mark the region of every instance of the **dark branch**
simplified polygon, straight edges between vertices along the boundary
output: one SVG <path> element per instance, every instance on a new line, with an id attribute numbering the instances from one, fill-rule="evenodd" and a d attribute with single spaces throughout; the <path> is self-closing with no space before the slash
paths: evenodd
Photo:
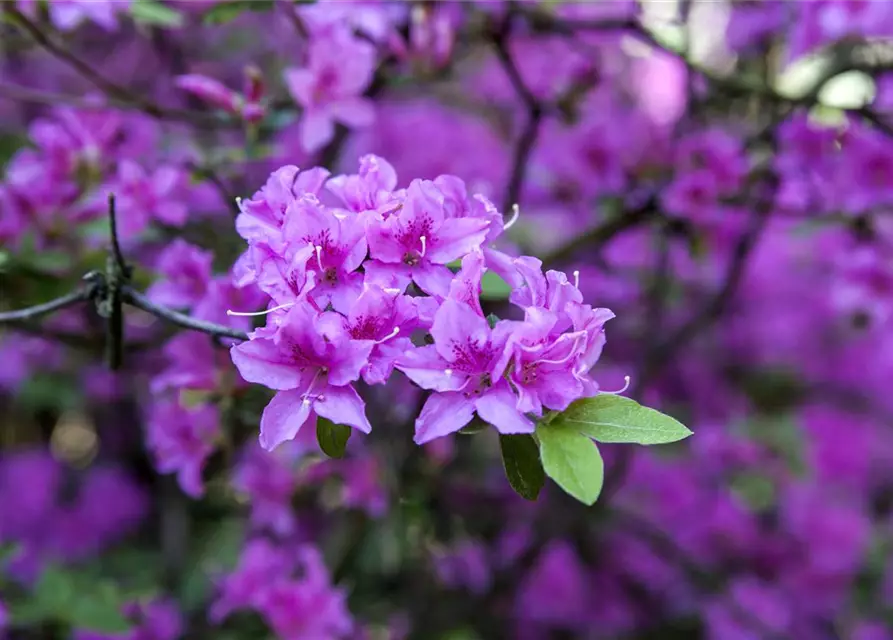
<path id="1" fill-rule="evenodd" d="M 202 332 L 215 337 L 224 337 L 244 341 L 248 340 L 247 333 L 221 325 L 196 319 L 189 316 L 153 302 L 140 293 L 128 286 L 124 286 L 121 290 L 122 296 L 124 302 L 149 313 L 161 319 L 181 327 Z"/>
<path id="2" fill-rule="evenodd" d="M 95 293 L 95 287 L 88 287 L 73 292 L 42 304 L 19 310 L 0 313 L 0 323 L 14 323 L 32 320 L 45 315 L 73 306 L 91 299 Z"/>
<path id="3" fill-rule="evenodd" d="M 578 251 L 585 250 L 592 252 L 599 250 L 616 236 L 658 215 L 655 199 L 650 199 L 640 207 L 631 211 L 626 211 L 589 231 L 576 236 L 570 241 L 542 257 L 543 268 L 550 268 L 573 257 Z"/>
<path id="4" fill-rule="evenodd" d="M 141 96 L 105 77 L 90 65 L 47 34 L 37 25 L 21 12 L 13 8 L 5 8 L 16 24 L 26 31 L 35 42 L 57 59 L 65 63 L 111 98 L 132 106 L 157 119 L 185 121 L 200 126 L 240 125 L 235 119 L 221 120 L 218 116 L 201 112 L 163 107 Z"/>

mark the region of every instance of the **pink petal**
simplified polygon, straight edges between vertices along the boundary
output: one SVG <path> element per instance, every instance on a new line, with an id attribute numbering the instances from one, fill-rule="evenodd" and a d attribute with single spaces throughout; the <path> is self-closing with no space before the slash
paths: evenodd
<path id="1" fill-rule="evenodd" d="M 320 416 L 328 419 L 337 424 L 347 425 L 357 429 L 367 434 L 371 432 L 371 427 L 365 414 L 365 403 L 354 388 L 350 384 L 342 387 L 329 386 L 325 388 L 322 398 L 313 403 L 315 412 Z"/>
<path id="2" fill-rule="evenodd" d="M 310 415 L 311 405 L 303 401 L 303 392 L 299 390 L 291 390 L 278 392 L 266 407 L 261 417 L 259 442 L 264 449 L 271 451 L 284 442 L 293 440 Z"/>
<path id="3" fill-rule="evenodd" d="M 334 135 L 334 122 L 327 111 L 317 110 L 309 110 L 304 112 L 300 126 L 301 144 L 304 151 L 311 153 L 320 149 L 331 140 Z"/>
<path id="4" fill-rule="evenodd" d="M 506 381 L 500 380 L 497 384 L 476 400 L 475 407 L 480 418 L 493 425 L 500 433 L 507 434 L 532 433 L 536 430 L 534 423 L 521 413 L 516 407 L 517 400 Z"/>
<path id="5" fill-rule="evenodd" d="M 396 366 L 403 373 L 413 382 L 423 388 L 440 392 L 451 391 L 456 391 L 462 388 L 468 377 L 459 371 L 445 372 L 450 371 L 450 364 L 439 355 L 434 344 L 413 349 L 407 352 L 397 361 Z"/>
<path id="6" fill-rule="evenodd" d="M 232 361 L 245 381 L 261 384 L 275 390 L 287 390 L 305 386 L 304 382 L 305 376 L 303 372 L 286 359 L 275 344 L 270 339 L 254 339 L 235 346 L 230 350 Z"/>
<path id="7" fill-rule="evenodd" d="M 328 106 L 334 119 L 341 122 L 347 126 L 355 128 L 366 127 L 372 124 L 375 119 L 375 112 L 373 104 L 370 100 L 360 97 L 351 97 L 349 98 L 344 98 Z"/>
<path id="8" fill-rule="evenodd" d="M 436 393 L 429 397 L 416 421 L 414 442 L 420 446 L 432 440 L 458 431 L 471 421 L 474 413 L 474 404 L 461 393 L 453 392 Z"/>

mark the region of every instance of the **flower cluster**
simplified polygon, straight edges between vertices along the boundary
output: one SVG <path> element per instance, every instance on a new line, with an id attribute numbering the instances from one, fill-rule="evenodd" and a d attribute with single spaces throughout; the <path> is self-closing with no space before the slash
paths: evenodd
<path id="1" fill-rule="evenodd" d="M 265 538 L 257 538 L 248 542 L 244 548 L 236 571 L 222 578 L 218 586 L 219 594 L 210 611 L 210 619 L 219 622 L 235 612 L 247 609 L 259 612 L 279 639 L 286 640 L 299 640 L 305 638 L 348 638 L 354 629 L 354 623 L 346 607 L 345 593 L 331 584 L 328 571 L 318 551 L 310 545 L 288 546 L 274 544 Z"/>
<path id="2" fill-rule="evenodd" d="M 533 433 L 535 424 L 527 414 L 540 417 L 544 410 L 562 411 L 575 400 L 598 393 L 598 384 L 588 375 L 604 345 L 604 325 L 614 314 L 585 304 L 578 288 L 560 271 L 543 272 L 541 261 L 530 257 L 512 258 L 491 246 L 506 227 L 496 207 L 482 195 L 469 196 L 463 181 L 453 176 L 414 180 L 404 189 L 398 189 L 396 173 L 382 157 L 364 156 L 358 174 L 329 177 L 327 171 L 286 166 L 274 172 L 253 199 L 241 201 L 237 229 L 250 246 L 239 262 L 239 284 L 256 286 L 270 297 L 266 325 L 253 331 L 250 341 L 232 347 L 232 359 L 244 379 L 277 391 L 262 415 L 260 442 L 268 450 L 294 438 L 302 427 L 320 417 L 368 433 L 371 429 L 363 402 L 354 385 L 361 378 L 367 385 L 385 384 L 395 368 L 431 394 L 416 421 L 414 438 L 417 445 L 459 431 L 477 416 L 504 434 Z M 488 319 L 481 306 L 482 278 L 490 271 L 515 286 L 510 301 L 524 313 L 521 319 Z"/>

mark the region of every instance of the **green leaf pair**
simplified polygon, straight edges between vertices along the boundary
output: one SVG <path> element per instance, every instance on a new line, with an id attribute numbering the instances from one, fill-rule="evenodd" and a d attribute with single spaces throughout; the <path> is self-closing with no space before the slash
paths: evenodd
<path id="1" fill-rule="evenodd" d="M 138 23 L 156 27 L 175 28 L 180 28 L 184 26 L 185 22 L 185 15 L 180 11 L 155 0 L 135 0 L 130 6 L 131 17 Z"/>
<path id="2" fill-rule="evenodd" d="M 561 413 L 548 416 L 537 426 L 536 439 L 529 435 L 502 435 L 500 439 L 503 461 L 508 480 L 517 493 L 528 500 L 535 500 L 544 484 L 545 476 L 552 478 L 565 492 L 587 505 L 594 504 L 601 492 L 604 479 L 604 463 L 595 441 L 606 443 L 629 443 L 645 445 L 665 444 L 681 440 L 691 435 L 691 431 L 671 417 L 641 405 L 628 398 L 611 394 L 601 394 L 595 397 L 578 400 Z"/>

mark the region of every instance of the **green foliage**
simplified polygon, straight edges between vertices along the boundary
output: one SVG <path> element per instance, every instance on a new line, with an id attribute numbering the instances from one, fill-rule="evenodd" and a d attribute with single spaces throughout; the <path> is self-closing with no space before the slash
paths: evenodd
<path id="1" fill-rule="evenodd" d="M 233 20 L 246 11 L 252 11 L 259 12 L 273 9 L 274 3 L 272 0 L 230 0 L 230 1 L 218 3 L 206 12 L 203 17 L 203 23 L 209 25 L 215 25 L 227 23 Z"/>
<path id="2" fill-rule="evenodd" d="M 329 420 L 318 416 L 316 430 L 317 440 L 322 451 L 331 458 L 343 458 L 347 444 L 352 432 L 351 427 L 334 423 Z"/>
<path id="3" fill-rule="evenodd" d="M 129 624 L 121 610 L 127 598 L 114 582 L 98 580 L 93 575 L 79 570 L 51 566 L 46 568 L 37 583 L 30 598 L 17 602 L 12 602 L 10 606 L 11 618 L 15 624 L 31 624 L 51 622 L 69 627 L 106 633 L 122 633 L 129 630 Z"/>
<path id="4" fill-rule="evenodd" d="M 492 271 L 486 271 L 482 277 L 482 285 L 481 300 L 507 300 L 512 290 L 509 284 L 502 278 Z"/>
<path id="5" fill-rule="evenodd" d="M 650 408 L 644 407 L 626 397 L 609 394 L 601 394 L 591 398 L 581 399 L 571 405 L 568 409 L 552 419 L 550 424 L 563 426 L 604 443 L 632 443 L 644 445 L 666 444 L 681 440 L 691 435 L 691 431 L 675 419 Z"/>
<path id="6" fill-rule="evenodd" d="M 185 15 L 180 11 L 170 7 L 155 0 L 135 0 L 130 6 L 130 13 L 135 22 L 146 25 L 155 27 L 172 28 L 179 28 L 185 25 Z"/>
<path id="7" fill-rule="evenodd" d="M 548 424 L 541 424 L 537 430 L 540 446 L 540 455 L 545 473 L 557 483 L 564 491 L 585 504 L 590 506 L 595 503 L 602 489 L 604 477 L 604 466 L 602 458 L 595 443 L 589 438 L 571 427 L 554 423 Z"/>
<path id="8" fill-rule="evenodd" d="M 195 610 L 206 605 L 213 588 L 212 577 L 220 573 L 228 572 L 235 568 L 241 550 L 246 538 L 245 521 L 238 518 L 231 518 L 220 521 L 215 521 L 212 529 L 200 533 L 198 542 L 191 554 L 192 562 L 180 587 L 180 601 L 185 610 Z"/>
<path id="9" fill-rule="evenodd" d="M 528 500 L 536 500 L 545 482 L 545 475 L 536 443 L 530 435 L 520 434 L 518 435 L 500 435 L 500 444 L 503 463 L 507 479 L 512 487 L 519 495 Z"/>

